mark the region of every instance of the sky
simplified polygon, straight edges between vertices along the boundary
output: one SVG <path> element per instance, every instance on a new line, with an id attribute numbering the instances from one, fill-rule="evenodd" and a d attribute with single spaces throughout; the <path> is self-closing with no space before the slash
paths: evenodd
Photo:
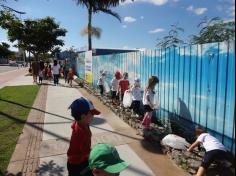
<path id="1" fill-rule="evenodd" d="M 184 33 L 180 32 L 179 39 L 188 40 L 190 35 L 195 35 L 199 33 L 199 29 L 197 26 L 206 15 L 209 19 L 217 16 L 224 20 L 231 20 L 235 18 L 235 0 L 136 0 L 133 2 L 127 0 L 119 6 L 111 9 L 119 14 L 121 18 L 121 22 L 112 16 L 102 13 L 98 13 L 93 15 L 92 25 L 102 29 L 102 33 L 100 39 L 93 38 L 93 48 L 119 48 L 126 49 L 143 48 L 154 49 L 157 43 L 157 39 L 160 39 L 167 35 L 170 29 L 172 24 L 178 24 L 178 26 L 184 29 Z M 72 47 L 79 50 L 87 49 L 87 36 L 81 36 L 80 32 L 87 24 L 87 10 L 85 7 L 77 5 L 75 0 L 20 0 L 16 1 L 8 0 L 4 4 L 16 10 L 26 12 L 26 14 L 20 15 L 16 15 L 21 19 L 39 19 L 49 16 L 54 17 L 56 22 L 60 24 L 60 28 L 65 28 L 67 31 L 66 36 L 61 38 L 64 40 L 65 44 L 62 48 L 62 50 L 68 49 Z M 8 42 L 6 31 L 0 29 L 0 42 Z"/>

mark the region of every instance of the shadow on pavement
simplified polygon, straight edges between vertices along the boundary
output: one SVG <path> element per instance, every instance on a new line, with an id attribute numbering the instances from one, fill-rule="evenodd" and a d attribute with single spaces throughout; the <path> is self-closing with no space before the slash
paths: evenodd
<path id="1" fill-rule="evenodd" d="M 1 170 L 0 172 L 0 176 L 22 176 L 23 175 L 22 172 L 18 172 L 17 174 L 8 173 L 7 171 L 3 174 Z"/>
<path id="2" fill-rule="evenodd" d="M 53 175 L 60 176 L 64 176 L 64 172 L 65 168 L 58 165 L 52 160 L 48 162 L 43 162 L 38 168 L 36 171 L 36 175 L 38 176 Z"/>
<path id="3" fill-rule="evenodd" d="M 56 114 L 48 112 L 45 111 L 40 109 L 28 106 L 15 102 L 9 101 L 10 100 L 1 99 L 0 97 L 0 101 L 4 101 L 8 103 L 14 104 L 25 108 L 32 109 L 42 112 L 46 114 L 48 114 L 59 117 L 65 119 L 72 121 L 72 119 L 66 117 Z"/>
<path id="4" fill-rule="evenodd" d="M 105 123 L 107 121 L 105 119 L 97 117 L 94 117 L 92 121 L 91 125 L 97 125 Z"/>
<path id="5" fill-rule="evenodd" d="M 162 150 L 161 149 L 161 145 L 156 143 L 152 143 L 148 141 L 145 139 L 140 141 L 143 148 L 150 152 L 158 154 L 163 154 Z"/>

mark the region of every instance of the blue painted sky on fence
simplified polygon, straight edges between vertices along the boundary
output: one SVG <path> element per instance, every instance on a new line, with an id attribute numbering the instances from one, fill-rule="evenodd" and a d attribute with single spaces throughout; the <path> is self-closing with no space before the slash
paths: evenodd
<path id="1" fill-rule="evenodd" d="M 199 30 L 196 25 L 206 16 L 210 18 L 218 16 L 225 20 L 233 19 L 235 15 L 235 0 L 137 0 L 132 3 L 128 1 L 124 4 L 113 9 L 113 10 L 119 13 L 122 19 L 121 23 L 113 17 L 100 13 L 93 16 L 93 26 L 100 27 L 102 30 L 102 34 L 100 39 L 93 39 L 93 48 L 155 48 L 157 38 L 161 38 L 167 35 L 171 24 L 178 23 L 180 27 L 184 28 L 185 32 L 180 34 L 180 38 L 187 40 L 191 34 L 198 34 Z M 65 38 L 63 38 L 65 41 L 64 49 L 74 46 L 76 48 L 81 48 L 87 46 L 87 36 L 81 37 L 80 32 L 87 23 L 87 13 L 86 8 L 76 5 L 75 1 L 71 0 L 20 0 L 18 1 L 7 1 L 7 5 L 17 10 L 26 12 L 26 14 L 20 16 L 21 19 L 30 18 L 34 19 L 49 16 L 54 17 L 61 27 L 66 28 L 68 31 Z M 0 41 L 6 41 L 7 39 L 6 32 L 0 29 Z"/>

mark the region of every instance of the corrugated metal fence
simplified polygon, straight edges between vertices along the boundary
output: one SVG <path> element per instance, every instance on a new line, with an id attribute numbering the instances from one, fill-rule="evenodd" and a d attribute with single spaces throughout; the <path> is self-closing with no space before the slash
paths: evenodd
<path id="1" fill-rule="evenodd" d="M 104 70 L 108 73 L 106 79 L 109 84 L 116 70 L 129 73 L 129 78 L 131 85 L 135 77 L 140 78 L 142 89 L 146 86 L 148 78 L 152 75 L 156 75 L 160 78 L 160 83 L 156 88 L 160 108 L 157 112 L 157 117 L 164 121 L 174 117 L 193 124 L 201 125 L 208 128 L 209 131 L 224 143 L 224 144 L 230 151 L 234 152 L 235 148 L 235 61 L 235 47 L 234 42 L 230 43 L 221 42 L 223 43 L 215 43 L 200 45 L 195 45 L 173 48 L 169 48 L 154 50 L 149 50 L 142 52 L 134 52 L 121 54 L 97 56 L 93 56 L 93 84 L 95 87 L 101 70 Z"/>

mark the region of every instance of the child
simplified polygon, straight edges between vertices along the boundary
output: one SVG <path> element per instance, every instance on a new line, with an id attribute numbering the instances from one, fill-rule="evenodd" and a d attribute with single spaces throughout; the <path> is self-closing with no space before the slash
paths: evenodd
<path id="1" fill-rule="evenodd" d="M 205 148 L 206 152 L 205 154 L 202 162 L 201 165 L 198 170 L 196 176 L 204 176 L 206 171 L 206 170 L 214 160 L 219 159 L 224 159 L 227 153 L 227 151 L 223 144 L 214 137 L 207 133 L 202 129 L 198 127 L 198 128 L 195 129 L 195 133 L 197 137 L 197 140 L 186 150 L 190 152 L 201 143 L 202 143 L 204 148 Z"/>
<path id="2" fill-rule="evenodd" d="M 49 65 L 47 71 L 47 76 L 49 81 L 53 80 L 52 79 L 52 74 L 51 65 Z"/>
<path id="3" fill-rule="evenodd" d="M 143 97 L 143 101 L 145 112 L 144 119 L 143 117 L 142 125 L 144 125 L 148 130 L 150 127 L 151 120 L 152 114 L 155 108 L 154 101 L 155 90 L 154 92 L 155 86 L 155 85 L 159 83 L 159 81 L 158 77 L 154 76 L 151 76 L 148 81 L 148 84 L 146 88 L 145 89 Z"/>
<path id="4" fill-rule="evenodd" d="M 94 108 L 92 102 L 82 97 L 73 101 L 69 108 L 71 109 L 71 114 L 75 121 L 73 122 L 71 127 L 73 131 L 72 132 L 69 148 L 67 152 L 67 156 L 68 160 L 67 165 L 69 176 L 81 176 L 80 172 L 84 170 L 88 165 L 88 159 L 91 147 L 91 132 L 89 126 L 92 120 L 94 115 L 96 115 L 100 114 L 100 112 Z"/>
<path id="5" fill-rule="evenodd" d="M 116 102 L 119 98 L 118 94 L 119 86 L 119 81 L 121 76 L 119 71 L 116 71 L 115 75 L 111 82 L 111 86 L 112 96 L 112 102 L 113 104 L 115 100 Z"/>
<path id="6" fill-rule="evenodd" d="M 106 75 L 105 72 L 102 72 L 102 73 L 99 78 L 98 81 L 98 83 L 97 84 L 100 90 L 100 95 L 102 96 L 104 92 L 105 76 Z"/>
<path id="7" fill-rule="evenodd" d="M 120 175 L 120 173 L 128 167 L 128 163 L 124 161 L 120 158 L 119 154 L 116 149 L 116 148 L 109 144 L 98 144 L 94 146 L 89 156 L 89 168 L 91 169 L 94 176 L 116 176 Z"/>
<path id="8" fill-rule="evenodd" d="M 124 93 L 125 91 L 129 89 L 129 85 L 128 74 L 129 73 L 125 72 L 124 71 L 123 78 L 119 83 L 119 93 L 121 97 L 121 103 L 123 101 Z"/>
<path id="9" fill-rule="evenodd" d="M 142 99 L 142 91 L 139 84 L 140 82 L 141 81 L 137 78 L 136 79 L 135 77 L 134 84 L 131 89 L 130 91 L 132 96 L 132 103 L 130 108 L 134 110 L 132 111 L 140 115 L 141 114 L 140 111 L 140 106 Z"/>
<path id="10" fill-rule="evenodd" d="M 39 75 L 39 84 L 42 84 L 43 76 L 43 70 L 40 70 L 39 73 L 38 77 Z"/>
<path id="11" fill-rule="evenodd" d="M 74 74 L 73 73 L 72 68 L 69 68 L 69 71 L 67 76 L 68 80 L 69 83 L 72 88 L 72 82 Z"/>

